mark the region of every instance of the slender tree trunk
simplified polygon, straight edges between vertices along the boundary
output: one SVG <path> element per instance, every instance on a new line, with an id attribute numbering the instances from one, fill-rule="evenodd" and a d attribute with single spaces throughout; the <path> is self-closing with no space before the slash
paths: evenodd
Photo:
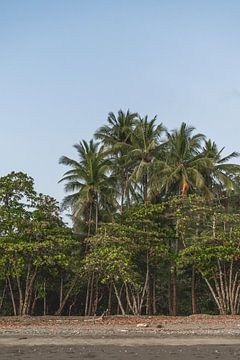
<path id="1" fill-rule="evenodd" d="M 150 277 L 149 260 L 149 255 L 147 252 L 147 268 L 148 280 L 146 286 L 147 284 L 146 289 L 146 315 L 150 315 Z"/>
<path id="2" fill-rule="evenodd" d="M 89 214 L 88 227 L 88 238 L 90 236 L 91 232 L 91 227 L 92 213 L 92 201 L 90 204 Z"/>
<path id="3" fill-rule="evenodd" d="M 114 282 L 112 282 L 113 284 L 113 286 L 117 300 L 122 313 L 122 315 L 126 315 L 125 311 L 122 304 L 118 291 Z"/>
<path id="4" fill-rule="evenodd" d="M 94 285 L 94 279 L 95 275 L 93 271 L 91 281 L 90 292 L 89 301 L 88 316 L 91 316 L 92 314 L 93 301 Z"/>
<path id="5" fill-rule="evenodd" d="M 136 314 L 134 310 L 133 306 L 130 300 L 128 285 L 125 281 L 124 283 L 126 292 L 126 298 L 128 306 L 131 311 L 133 315 L 137 315 Z"/>
<path id="6" fill-rule="evenodd" d="M 99 299 L 99 289 L 98 278 L 96 275 L 95 280 L 95 298 L 93 302 L 93 310 L 92 312 L 94 316 L 97 312 L 98 303 Z"/>
<path id="7" fill-rule="evenodd" d="M 148 199 L 148 175 L 146 174 L 144 174 L 143 179 L 143 193 L 144 201 L 144 205 L 147 205 Z"/>
<path id="8" fill-rule="evenodd" d="M 196 300 L 196 271 L 195 264 L 193 264 L 192 267 L 192 274 L 191 291 L 192 308 L 192 314 L 196 314 L 197 313 Z"/>
<path id="9" fill-rule="evenodd" d="M 27 311 L 28 312 L 31 300 L 31 296 L 34 283 L 37 273 L 37 267 L 35 267 L 34 271 L 31 277 L 29 276 L 26 287 L 25 292 L 24 302 L 23 304 L 22 311 L 22 315 L 27 315 Z"/>
<path id="10" fill-rule="evenodd" d="M 174 266 L 172 280 L 172 315 L 175 316 L 177 315 L 177 271 L 176 266 Z"/>
<path id="11" fill-rule="evenodd" d="M 90 273 L 89 273 L 87 285 L 86 295 L 85 302 L 85 316 L 89 315 L 88 314 L 88 310 L 89 298 L 90 285 L 91 277 Z"/>
<path id="12" fill-rule="evenodd" d="M 177 268 L 175 264 L 173 268 L 172 281 L 172 315 L 175 316 L 177 315 Z M 176 225 L 176 234 L 175 253 L 177 257 L 179 250 L 179 231 L 178 227 L 179 225 L 179 221 L 177 218 Z"/>
<path id="13" fill-rule="evenodd" d="M 44 305 L 43 308 L 44 308 L 43 311 L 44 316 L 46 316 L 46 279 L 44 279 L 43 286 L 44 295 L 43 304 Z"/>
<path id="14" fill-rule="evenodd" d="M 76 275 L 74 279 L 63 300 L 60 307 L 59 308 L 55 313 L 55 315 L 60 315 L 70 295 L 73 289 L 76 284 L 78 279 L 78 275 Z"/>
<path id="15" fill-rule="evenodd" d="M 77 297 L 80 291 L 74 296 L 74 298 L 73 302 L 69 305 L 68 316 L 71 316 L 71 312 L 74 305 L 75 307 L 75 305 L 77 301 Z"/>
<path id="16" fill-rule="evenodd" d="M 211 293 L 218 308 L 220 313 L 221 313 L 221 306 L 219 300 L 219 299 L 212 286 L 208 280 L 201 271 L 202 276 L 206 282 Z"/>
<path id="17" fill-rule="evenodd" d="M 6 279 L 5 284 L 1 298 L 0 305 L 0 311 L 2 309 L 4 301 L 7 288 L 7 281 Z"/>
<path id="18" fill-rule="evenodd" d="M 35 309 L 37 301 L 39 298 L 39 296 L 37 294 L 37 289 L 35 289 L 33 303 L 32 301 L 31 310 L 31 314 L 33 317 Z"/>
<path id="19" fill-rule="evenodd" d="M 14 316 L 18 315 L 17 314 L 16 305 L 13 292 L 11 282 L 9 275 L 7 275 L 7 279 L 10 293 L 10 295 L 12 303 Z"/>
<path id="20" fill-rule="evenodd" d="M 124 202 L 125 192 L 125 184 L 124 184 L 120 187 L 122 188 L 121 191 L 121 198 L 120 209 L 122 215 L 123 213 Z"/>
<path id="21" fill-rule="evenodd" d="M 63 300 L 63 276 L 61 272 L 60 290 L 59 299 L 59 306 L 60 308 Z"/>
<path id="22" fill-rule="evenodd" d="M 168 287 L 168 308 L 169 314 L 171 317 L 173 312 L 172 307 L 172 281 L 171 272 L 169 276 Z"/>
<path id="23" fill-rule="evenodd" d="M 23 303 L 23 295 L 21 286 L 21 282 L 19 276 L 16 277 L 18 291 L 19 297 L 18 313 L 20 315 L 22 315 Z"/>
<path id="24" fill-rule="evenodd" d="M 152 298 L 153 302 L 152 300 L 153 308 L 153 315 L 156 315 L 157 311 L 156 306 L 156 275 L 154 271 L 153 278 L 153 285 Z"/>
<path id="25" fill-rule="evenodd" d="M 213 237 L 215 240 L 216 236 L 216 215 L 214 212 L 213 219 L 212 227 Z"/>
<path id="26" fill-rule="evenodd" d="M 112 311 L 112 283 L 111 281 L 109 285 L 108 289 L 109 287 L 108 300 L 108 314 L 111 315 Z"/>
<path id="27" fill-rule="evenodd" d="M 136 296 L 136 291 L 135 293 L 134 288 L 130 287 L 131 295 L 132 295 L 133 303 L 134 314 L 139 315 L 139 302 Z"/>
<path id="28" fill-rule="evenodd" d="M 97 199 L 96 197 L 96 206 L 95 221 L 95 231 L 97 234 L 98 226 L 98 219 L 99 213 L 98 215 L 99 210 L 98 197 L 98 195 L 96 195 Z"/>
<path id="29" fill-rule="evenodd" d="M 192 268 L 192 273 L 191 290 L 191 296 L 192 310 L 192 314 L 196 314 L 197 312 L 196 292 L 196 269 L 195 264 L 193 261 Z M 197 217 L 196 230 L 196 235 L 198 238 L 199 234 L 199 228 L 200 220 L 200 216 L 199 213 Z"/>
<path id="30" fill-rule="evenodd" d="M 146 272 L 145 281 L 141 297 L 139 308 L 139 312 L 141 315 L 141 311 L 142 309 L 143 303 L 145 296 L 145 294 L 147 290 L 149 279 L 149 263 L 148 252 L 147 255 L 147 261 Z"/>

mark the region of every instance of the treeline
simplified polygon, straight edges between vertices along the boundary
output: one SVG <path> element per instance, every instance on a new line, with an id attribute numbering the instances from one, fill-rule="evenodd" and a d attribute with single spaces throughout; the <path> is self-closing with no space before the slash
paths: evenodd
<path id="1" fill-rule="evenodd" d="M 177 129 L 169 131 L 154 118 L 142 117 L 137 114 L 120 110 L 117 115 L 110 113 L 106 124 L 96 131 L 94 140 L 81 142 L 73 146 L 77 152 L 76 160 L 63 155 L 59 162 L 68 167 L 60 182 L 64 182 L 65 190 L 68 194 L 64 199 L 61 210 L 69 211 L 72 222 L 72 228 L 64 224 L 58 204 L 53 198 L 35 192 L 32 178 L 22 173 L 12 173 L 0 178 L 0 314 L 5 315 L 32 315 L 61 314 L 67 315 L 121 314 L 158 314 L 181 315 L 202 313 L 238 314 L 240 305 L 239 297 L 240 285 L 239 269 L 240 261 L 240 244 L 239 181 L 240 165 L 229 162 L 240 155 L 236 152 L 223 156 L 223 149 L 219 150 L 215 142 L 196 132 L 194 128 L 184 123 Z"/>

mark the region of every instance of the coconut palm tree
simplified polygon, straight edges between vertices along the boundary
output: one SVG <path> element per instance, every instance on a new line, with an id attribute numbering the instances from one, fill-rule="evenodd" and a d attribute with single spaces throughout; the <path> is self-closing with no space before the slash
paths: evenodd
<path id="1" fill-rule="evenodd" d="M 114 175 L 117 180 L 119 190 L 120 194 L 121 192 L 120 207 L 122 213 L 124 205 L 127 201 L 129 206 L 129 194 L 126 190 L 130 170 L 126 161 L 126 148 L 123 147 L 123 144 L 131 145 L 131 138 L 134 127 L 136 116 L 137 118 L 137 113 L 131 113 L 128 109 L 126 113 L 119 109 L 117 116 L 112 112 L 108 113 L 107 125 L 102 126 L 96 131 L 95 136 L 96 139 L 101 140 L 105 148 L 107 154 L 111 157 L 112 161 L 112 170 Z"/>
<path id="2" fill-rule="evenodd" d="M 138 188 L 140 183 L 141 194 L 144 204 L 148 203 L 149 198 L 149 194 L 151 190 L 151 174 L 153 166 L 154 161 L 158 158 L 160 159 L 162 145 L 161 141 L 161 137 L 164 131 L 164 128 L 162 124 L 156 125 L 157 116 L 150 120 L 149 121 L 147 115 L 143 118 L 139 117 L 135 122 L 135 128 L 132 134 L 130 144 L 123 144 L 127 151 L 126 157 L 131 165 L 132 171 L 131 175 L 129 179 L 129 183 L 133 182 Z"/>
<path id="3" fill-rule="evenodd" d="M 72 194 L 66 196 L 63 201 L 63 206 L 71 208 L 73 221 L 75 226 L 82 217 L 88 225 L 88 234 L 92 233 L 92 223 L 95 223 L 95 231 L 97 231 L 100 209 L 104 206 L 106 210 L 110 210 L 114 200 L 114 179 L 111 175 L 110 170 L 111 160 L 106 158 L 104 151 L 104 147 L 96 143 L 92 140 L 88 143 L 84 140 L 78 144 L 75 144 L 74 147 L 77 151 L 78 155 L 78 160 L 71 159 L 66 156 L 62 156 L 58 162 L 71 168 L 63 176 L 60 182 L 65 182 L 65 191 Z"/>
<path id="4" fill-rule="evenodd" d="M 202 144 L 205 138 L 205 135 L 199 133 L 193 134 L 195 128 L 182 123 L 180 129 L 176 129 L 171 132 L 167 132 L 167 140 L 165 150 L 166 161 L 164 163 L 161 161 L 156 164 L 156 170 L 158 166 L 159 188 L 166 193 L 171 194 L 186 194 L 190 191 L 196 191 L 204 194 L 210 196 L 210 191 L 207 186 L 204 176 L 206 169 L 211 167 L 212 163 L 211 159 L 202 151 Z"/>
<path id="5" fill-rule="evenodd" d="M 222 157 L 222 154 L 225 148 L 219 150 L 215 142 L 212 142 L 209 138 L 209 140 L 205 142 L 203 149 L 203 156 L 211 159 L 212 166 L 207 169 L 204 176 L 206 180 L 205 181 L 208 187 L 212 192 L 232 191 L 236 188 L 236 183 L 235 179 L 240 173 L 240 165 L 232 163 L 229 163 L 229 161 L 240 156 L 239 152 L 233 152 L 226 156 Z"/>
<path id="6" fill-rule="evenodd" d="M 119 145 L 123 143 L 131 143 L 131 134 L 134 127 L 134 122 L 137 116 L 137 113 L 131 113 L 128 109 L 126 113 L 119 109 L 117 116 L 112 112 L 109 112 L 107 120 L 108 124 L 101 127 L 97 130 L 95 134 L 95 138 L 101 140 L 105 146 L 105 147 L 110 148 L 111 153 L 116 152 L 114 153 L 119 153 Z"/>

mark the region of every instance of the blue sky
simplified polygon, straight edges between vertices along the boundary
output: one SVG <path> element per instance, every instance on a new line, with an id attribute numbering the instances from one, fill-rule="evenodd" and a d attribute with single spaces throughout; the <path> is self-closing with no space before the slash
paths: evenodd
<path id="1" fill-rule="evenodd" d="M 62 184 L 56 184 L 66 169 L 57 163 L 61 155 L 76 156 L 72 144 L 84 139 L 90 139 L 95 130 L 105 122 L 108 112 L 127 109 L 151 116 L 158 114 L 159 120 L 170 129 L 177 127 L 183 121 L 193 125 L 222 146 L 226 146 L 227 152 L 240 149 L 239 139 L 240 127 L 240 27 L 239 22 L 240 2 L 231 0 L 191 1 L 147 0 L 0 0 L 0 131 L 1 176 L 13 170 L 26 172 L 34 177 L 38 191 L 52 195 L 60 201 L 64 195 Z"/>

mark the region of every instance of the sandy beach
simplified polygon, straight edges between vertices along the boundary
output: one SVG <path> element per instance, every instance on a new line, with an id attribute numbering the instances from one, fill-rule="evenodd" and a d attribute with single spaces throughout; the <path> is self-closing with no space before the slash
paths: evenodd
<path id="1" fill-rule="evenodd" d="M 32 359 L 36 360 L 47 359 L 112 359 L 181 359 L 187 360 L 196 359 L 240 359 L 240 316 L 217 316 L 199 315 L 186 317 L 121 317 L 91 318 L 86 319 L 78 317 L 68 318 L 44 317 L 36 317 L 16 318 L 8 317 L 0 319 L 0 360 L 15 359 Z"/>

